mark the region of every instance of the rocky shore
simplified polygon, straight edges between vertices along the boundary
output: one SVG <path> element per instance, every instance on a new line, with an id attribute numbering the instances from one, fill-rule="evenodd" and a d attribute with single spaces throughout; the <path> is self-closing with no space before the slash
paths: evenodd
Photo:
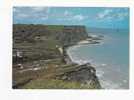
<path id="1" fill-rule="evenodd" d="M 94 67 L 89 63 L 81 65 L 72 62 L 66 51 L 68 47 L 79 44 L 79 43 L 83 45 L 85 40 L 91 43 L 100 43 L 94 39 L 96 38 L 90 37 L 89 38 L 86 32 L 85 26 L 57 26 L 37 25 L 14 25 L 13 28 L 13 88 L 32 88 L 36 89 L 41 88 L 46 89 L 44 88 L 54 89 L 52 88 L 63 89 L 73 89 L 71 88 L 80 89 L 100 89 L 101 87 L 98 77 L 96 75 L 96 71 Z"/>

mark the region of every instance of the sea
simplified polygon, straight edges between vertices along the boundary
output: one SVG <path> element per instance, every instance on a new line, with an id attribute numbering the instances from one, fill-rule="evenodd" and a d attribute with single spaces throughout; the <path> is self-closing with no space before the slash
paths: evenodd
<path id="1" fill-rule="evenodd" d="M 88 29 L 88 35 L 102 35 L 104 36 L 102 40 L 101 40 L 99 44 L 95 44 L 77 45 L 73 46 L 69 48 L 68 48 L 67 52 L 73 62 L 80 64 L 89 63 L 87 62 L 91 63 L 92 66 L 95 67 L 97 76 L 98 76 L 102 88 L 107 89 L 129 89 L 129 30 L 127 29 L 104 29 L 90 28 L 92 29 Z"/>

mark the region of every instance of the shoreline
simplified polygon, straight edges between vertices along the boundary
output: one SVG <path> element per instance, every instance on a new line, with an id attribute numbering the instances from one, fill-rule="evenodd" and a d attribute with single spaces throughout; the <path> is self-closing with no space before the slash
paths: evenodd
<path id="1" fill-rule="evenodd" d="M 95 35 L 92 36 L 91 34 L 91 36 L 84 40 L 82 40 L 78 42 L 77 43 L 70 46 L 66 46 L 65 48 L 63 46 L 63 50 L 64 49 L 66 49 L 62 51 L 65 51 L 65 55 L 68 55 L 68 57 L 72 62 L 72 63 L 76 63 L 72 61 L 72 60 L 68 53 L 68 49 L 73 47 L 76 46 L 88 45 L 89 43 L 89 45 L 92 44 L 94 44 L 92 45 L 103 43 L 101 41 L 103 40 L 104 36 L 101 35 L 101 38 L 98 34 L 98 37 L 97 35 L 93 36 Z"/>
<path id="2" fill-rule="evenodd" d="M 98 51 L 97 54 L 92 50 L 104 50 L 100 48 L 102 48 L 107 46 L 108 44 L 108 49 L 106 48 L 108 50 L 109 50 L 109 46 L 111 48 L 110 46 L 112 46 L 111 43 L 113 43 L 113 40 L 109 40 L 111 41 L 106 42 L 108 41 L 101 41 L 105 44 L 99 47 L 99 45 L 97 46 L 95 46 L 91 44 L 93 46 L 88 45 L 87 43 L 87 46 L 79 45 L 77 46 L 76 44 L 76 48 L 74 45 L 74 48 L 70 49 L 69 54 L 73 55 L 72 56 L 73 62 L 78 63 L 80 62 L 80 64 L 84 63 L 89 62 L 92 64 L 93 64 L 94 68 L 95 66 L 97 71 L 98 71 L 97 75 L 98 77 L 99 76 L 100 81 L 101 84 L 103 88 L 110 89 L 119 89 L 123 88 L 124 89 L 128 88 L 128 85 L 126 85 L 130 82 L 128 80 L 127 82 L 127 77 L 126 75 L 128 74 L 124 75 L 124 73 L 120 72 L 116 72 L 116 68 L 115 70 L 116 66 L 118 69 L 122 67 L 119 66 L 124 66 L 117 61 L 119 60 L 115 61 L 114 60 L 112 61 L 116 64 L 115 65 L 112 63 L 108 61 L 109 62 L 106 62 L 100 58 L 96 58 L 99 57 Z M 88 51 L 89 50 L 90 50 L 90 46 L 91 47 L 91 55 L 89 54 L 88 58 L 87 56 L 81 56 L 84 55 L 89 52 Z M 115 74 L 116 75 L 120 74 L 119 75 L 119 76 L 116 77 L 118 78 L 114 78 L 111 76 Z M 83 50 L 85 50 L 87 48 L 87 52 L 85 54 Z M 102 59 L 107 59 L 107 57 L 103 58 Z M 92 58 L 91 61 L 92 62 L 90 62 L 90 58 Z M 124 69 L 120 69 L 121 72 Z M 124 81 L 126 78 L 126 84 Z M 110 53 L 108 52 L 106 52 L 106 54 L 107 56 L 107 53 Z M 77 57 L 77 53 L 78 55 L 78 60 Z M 112 58 L 109 59 L 113 59 L 113 55 Z M 117 80 L 121 80 L 120 82 Z M 101 75 L 102 73 L 102 76 L 101 76 L 98 75 Z M 107 36 L 108 35 L 104 36 L 107 37 Z M 80 55 L 78 54 L 81 53 Z M 81 49 L 82 47 L 83 49 Z M 110 71 L 111 69 L 111 73 Z M 126 72 L 125 70 L 124 72 Z M 111 53 L 111 50 L 110 52 Z M 105 52 L 104 53 L 105 55 Z M 84 58 L 85 57 L 87 58 Z"/>
<path id="3" fill-rule="evenodd" d="M 70 63 L 78 64 L 80 66 L 87 65 L 85 64 L 90 64 L 90 66 L 92 66 L 91 62 L 86 62 L 81 64 L 79 63 L 75 63 L 77 62 L 73 61 L 71 56 L 68 52 L 68 49 L 73 47 L 74 46 L 79 46 L 83 45 L 94 44 L 92 45 L 96 44 L 100 44 L 101 43 L 100 40 L 104 40 L 102 38 L 98 38 L 98 37 L 94 39 L 93 37 L 91 40 L 91 36 L 90 38 L 88 38 L 79 42 L 74 45 L 68 46 L 65 51 L 66 51 L 67 58 L 72 62 Z M 93 68 L 95 71 L 96 72 L 96 69 L 94 66 Z M 102 87 L 100 83 L 101 89 Z M 98 80 L 99 82 L 99 77 Z M 95 72 L 95 76 L 96 74 Z M 104 36 L 103 35 L 103 37 L 104 37 Z M 98 77 L 98 76 L 97 75 L 97 77 Z M 104 89 L 104 88 L 103 87 L 103 89 Z"/>
<path id="4" fill-rule="evenodd" d="M 20 25 L 21 26 L 16 25 L 15 27 L 14 25 L 14 35 L 15 35 L 13 48 L 14 52 L 13 61 L 13 88 L 37 88 L 35 89 L 42 88 L 60 88 L 58 89 L 66 88 L 70 89 L 74 88 L 81 89 L 101 89 L 101 86 L 98 78 L 96 75 L 96 71 L 94 67 L 89 63 L 81 65 L 74 63 L 70 58 L 66 51 L 70 46 L 76 45 L 81 39 L 81 41 L 85 39 L 92 42 L 92 43 L 96 43 L 93 38 L 89 37 L 88 36 L 84 26 L 38 26 L 39 25 L 32 26 L 28 25 L 26 29 L 22 29 L 26 26 Z M 34 30 L 38 27 L 38 30 L 36 30 L 37 34 L 32 34 L 31 30 L 30 32 L 28 26 L 30 26 L 30 29 Z M 42 32 L 48 33 L 52 33 L 50 34 L 44 34 Z M 28 36 L 29 34 L 28 38 L 23 38 Z M 53 84 L 50 87 L 49 84 Z M 42 30 L 41 33 L 40 34 L 40 30 Z M 55 30 L 57 30 L 56 34 Z M 23 34 L 19 33 L 23 32 Z M 41 83 L 40 85 L 37 83 Z"/>

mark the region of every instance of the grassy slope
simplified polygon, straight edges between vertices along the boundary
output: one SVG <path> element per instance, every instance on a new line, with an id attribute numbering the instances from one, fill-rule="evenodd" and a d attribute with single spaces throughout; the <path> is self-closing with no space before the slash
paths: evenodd
<path id="1" fill-rule="evenodd" d="M 14 42 L 13 47 L 19 49 L 23 51 L 25 51 L 25 56 L 27 57 L 25 61 L 28 62 L 37 61 L 41 59 L 48 59 L 57 58 L 58 55 L 60 58 L 60 55 L 57 49 L 56 50 L 56 45 L 62 45 L 64 44 L 64 40 L 68 41 L 68 38 L 71 42 L 70 37 L 75 37 L 73 35 L 72 33 L 72 36 L 68 32 L 65 36 L 63 35 L 62 37 L 63 41 L 61 42 L 60 38 L 59 40 L 60 35 L 64 30 L 64 26 L 56 25 L 48 25 L 46 26 L 42 25 L 14 25 L 14 32 L 13 36 L 14 38 Z M 20 87 L 21 88 L 37 88 L 35 89 L 42 88 L 83 88 L 99 88 L 94 85 L 83 85 L 83 87 L 80 83 L 76 82 L 69 82 L 61 80 L 54 79 L 53 76 L 55 77 L 55 74 L 61 73 L 64 71 L 68 70 L 69 67 L 62 68 L 63 65 L 66 65 L 61 61 L 57 61 L 55 62 L 53 61 L 48 64 L 40 67 L 46 67 L 47 65 L 48 69 L 47 70 L 35 71 L 30 71 L 22 73 L 18 73 L 17 69 L 16 71 L 13 71 L 13 80 L 14 80 L 19 83 L 22 83 L 30 79 L 32 80 L 28 83 Z M 62 72 L 60 71 L 56 72 L 57 69 L 56 69 L 55 65 L 58 65 L 60 70 L 60 66 L 62 70 Z M 43 38 L 40 40 L 35 40 L 36 35 L 37 36 Z M 78 40 L 83 38 L 80 36 L 79 36 Z"/>
<path id="2" fill-rule="evenodd" d="M 93 89 L 98 88 L 93 84 L 89 85 L 85 85 L 78 82 L 70 82 L 61 80 L 53 79 L 39 79 L 32 81 L 22 87 L 22 88 L 29 89 Z"/>

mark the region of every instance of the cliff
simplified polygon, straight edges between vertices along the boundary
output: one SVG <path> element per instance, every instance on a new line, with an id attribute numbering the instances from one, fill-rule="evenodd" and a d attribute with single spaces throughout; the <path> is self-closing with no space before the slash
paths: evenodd
<path id="1" fill-rule="evenodd" d="M 28 25 L 17 24 L 13 25 L 13 88 L 97 88 L 97 89 L 101 88 L 99 81 L 96 75 L 95 70 L 91 65 L 78 65 L 71 62 L 72 63 L 67 63 L 66 58 L 69 59 L 68 55 L 66 54 L 65 47 L 67 46 L 73 45 L 82 40 L 84 40 L 88 37 L 85 26 L 74 26 L 52 25 Z M 42 83 L 39 85 L 38 87 L 38 83 Z M 50 87 L 49 84 L 53 84 Z M 51 83 L 55 81 L 55 83 Z"/>
<path id="2" fill-rule="evenodd" d="M 51 25 L 26 25 L 16 24 L 14 25 L 13 26 L 13 42 L 14 54 L 17 50 L 21 50 L 23 53 L 24 57 L 28 60 L 44 59 L 48 59 L 57 58 L 57 56 L 60 56 L 58 51 L 57 50 L 56 45 L 61 46 L 74 44 L 79 41 L 85 39 L 87 36 L 86 31 L 84 26 L 69 26 Z"/>
<path id="3" fill-rule="evenodd" d="M 32 25 L 18 24 L 14 24 L 13 27 L 13 34 L 14 42 L 25 42 L 23 41 L 32 42 L 38 42 L 40 39 L 40 41 L 44 41 L 49 38 L 49 39 L 53 39 L 59 41 L 61 45 L 66 45 L 75 43 L 88 37 L 87 36 L 87 35 L 85 26 L 79 26 L 75 25 L 73 26 L 69 26 L 53 25 L 34 25 L 30 24 Z"/>

